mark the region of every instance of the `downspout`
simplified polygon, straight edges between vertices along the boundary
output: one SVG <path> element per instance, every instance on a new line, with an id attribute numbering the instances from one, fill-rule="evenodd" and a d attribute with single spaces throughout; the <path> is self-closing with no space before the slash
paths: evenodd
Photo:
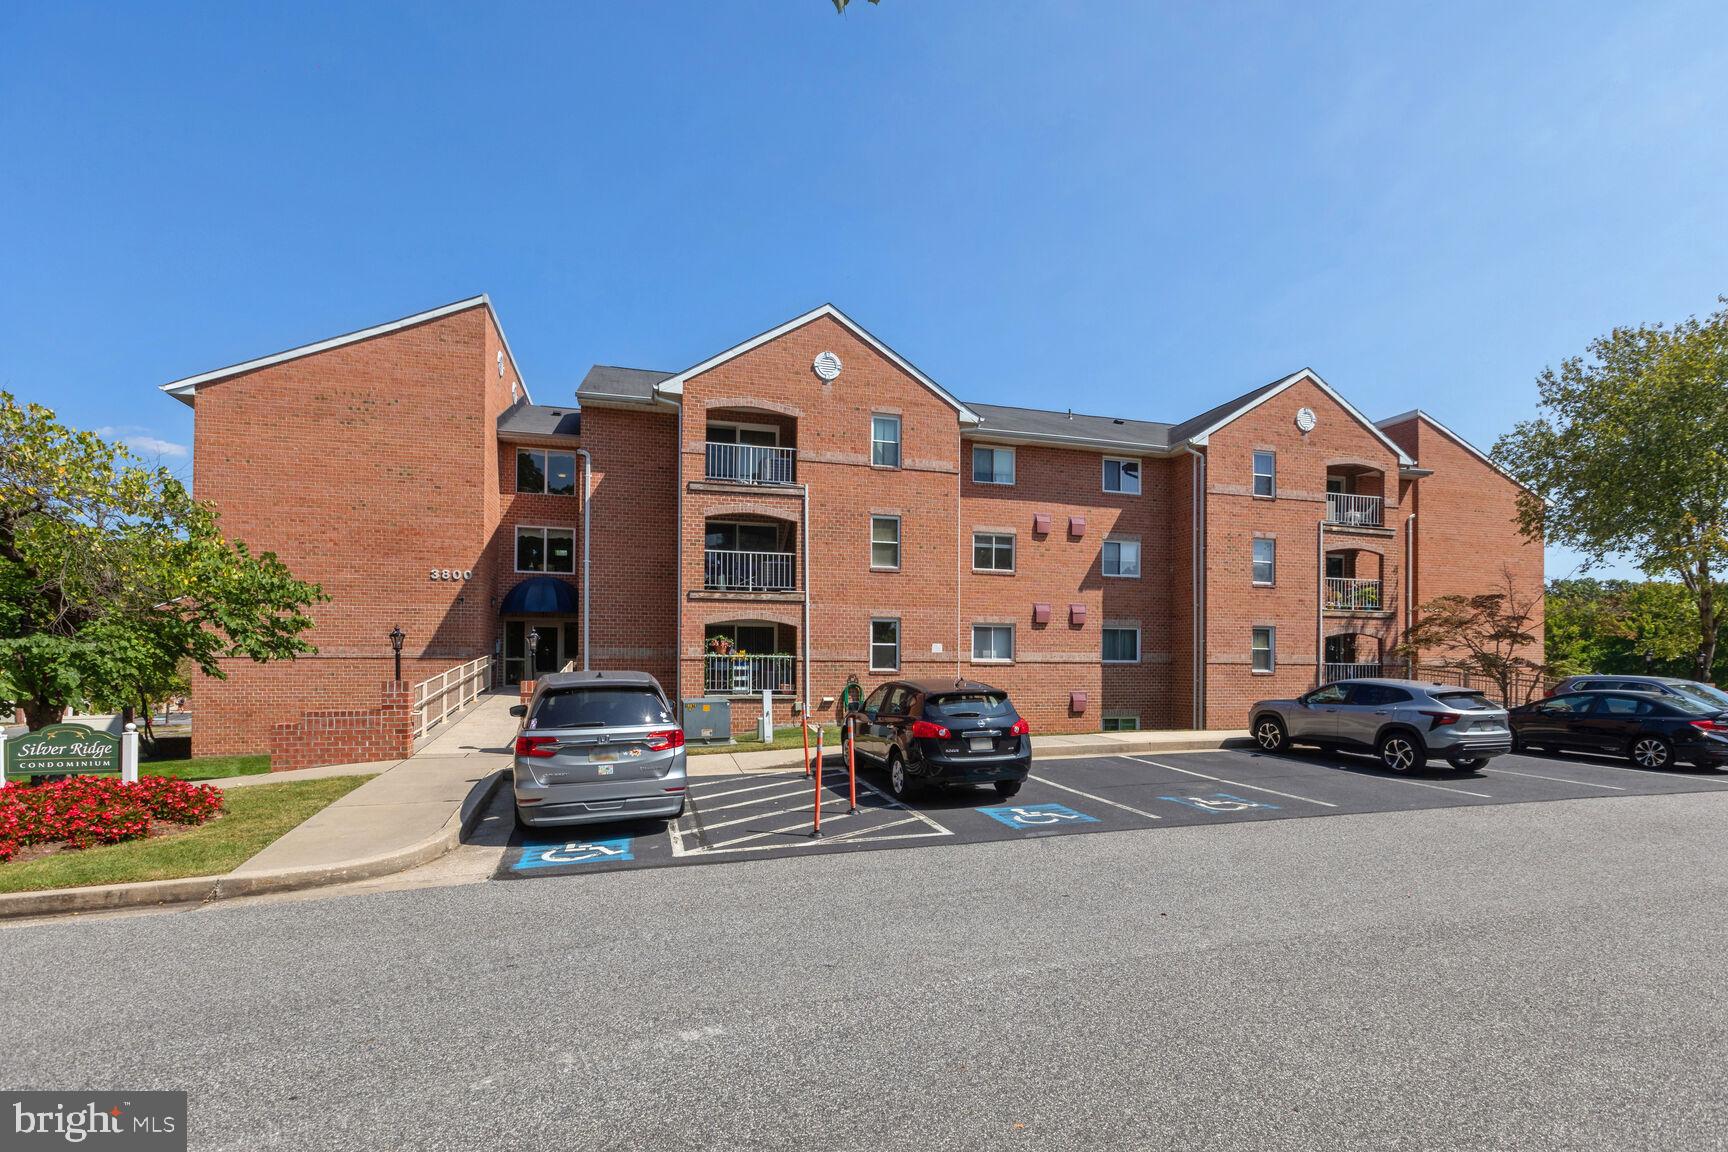
<path id="1" fill-rule="evenodd" d="M 1414 544 L 1414 527 L 1417 514 L 1411 513 L 1406 520 L 1405 577 L 1404 632 L 1406 636 L 1413 622 Z M 1406 645 L 1406 676 L 1414 679 L 1415 655 Z"/>
<path id="2" fill-rule="evenodd" d="M 956 575 L 955 616 L 956 630 L 953 637 L 954 655 L 956 666 L 956 681 L 963 679 L 962 632 L 963 625 L 961 600 L 964 586 L 966 558 L 969 550 L 966 546 L 963 537 L 963 513 L 961 504 L 963 496 L 962 479 L 963 470 L 966 466 L 965 441 L 961 441 L 961 453 L 956 472 Z"/>
<path id="3" fill-rule="evenodd" d="M 810 588 L 809 541 L 809 493 L 807 484 L 799 484 L 801 499 L 801 577 L 803 588 L 801 642 L 803 653 L 803 711 L 799 721 L 807 726 L 815 707 L 811 697 Z"/>
<path id="4" fill-rule="evenodd" d="M 1192 725 L 1197 730 L 1204 728 L 1205 660 L 1205 637 L 1204 614 L 1205 610 L 1204 559 L 1204 498 L 1206 463 L 1205 454 L 1186 444 L 1185 451 L 1193 458 L 1191 524 L 1191 570 Z"/>
<path id="5" fill-rule="evenodd" d="M 576 448 L 576 454 L 581 457 L 583 466 L 582 530 L 581 636 L 582 658 L 582 671 L 588 671 L 590 666 L 590 621 L 591 551 L 591 455 L 586 448 Z"/>
<path id="6" fill-rule="evenodd" d="M 1325 683 L 1323 666 L 1324 648 L 1324 604 L 1325 582 L 1325 557 L 1324 548 L 1325 522 L 1324 516 L 1317 524 L 1317 589 L 1316 612 L 1316 652 L 1315 661 L 1316 673 L 1315 686 L 1318 687 Z"/>

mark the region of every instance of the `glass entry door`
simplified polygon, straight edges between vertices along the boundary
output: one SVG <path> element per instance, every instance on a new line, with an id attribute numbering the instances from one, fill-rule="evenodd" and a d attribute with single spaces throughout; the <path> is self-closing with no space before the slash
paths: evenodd
<path id="1" fill-rule="evenodd" d="M 504 620 L 504 682 L 508 684 L 520 683 L 524 678 L 535 679 L 544 674 L 560 670 L 565 662 L 564 641 L 565 628 L 556 620 L 517 620 Z M 537 631 L 538 638 L 530 657 L 528 638 L 530 630 Z"/>

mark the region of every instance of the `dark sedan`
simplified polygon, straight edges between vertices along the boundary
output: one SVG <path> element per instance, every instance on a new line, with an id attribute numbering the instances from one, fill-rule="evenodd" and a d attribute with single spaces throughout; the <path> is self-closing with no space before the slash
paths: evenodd
<path id="1" fill-rule="evenodd" d="M 1030 770 L 1031 750 L 1028 722 L 1019 716 L 1005 692 L 985 684 L 962 680 L 893 681 L 877 687 L 849 716 L 854 726 L 856 756 L 886 767 L 893 796 L 904 800 L 923 784 L 993 784 L 1000 797 L 1015 796 Z"/>
<path id="2" fill-rule="evenodd" d="M 1664 768 L 1680 762 L 1713 769 L 1728 766 L 1728 713 L 1691 699 L 1643 692 L 1587 691 L 1557 695 L 1509 711 L 1515 750 L 1590 752 L 1623 756 L 1643 768 Z"/>

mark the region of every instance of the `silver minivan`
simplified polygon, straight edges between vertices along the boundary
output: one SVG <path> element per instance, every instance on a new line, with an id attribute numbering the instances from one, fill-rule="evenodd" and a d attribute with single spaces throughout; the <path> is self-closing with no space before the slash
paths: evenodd
<path id="1" fill-rule="evenodd" d="M 537 680 L 531 701 L 510 710 L 524 722 L 515 741 L 512 773 L 517 823 L 524 826 L 566 825 L 682 815 L 687 789 L 687 757 L 684 734 L 666 694 L 653 676 L 640 672 L 593 671 L 548 674 Z"/>
<path id="2" fill-rule="evenodd" d="M 1508 712 L 1475 690 L 1451 685 L 1401 679 L 1363 679 L 1330 683 L 1292 700 L 1267 700 L 1256 703 L 1250 711 L 1250 730 L 1256 742 L 1266 751 L 1282 751 L 1294 742 L 1327 748 L 1371 750 L 1386 768 L 1401 772 L 1420 768 L 1431 758 L 1441 758 L 1460 771 L 1473 771 L 1483 766 L 1489 758 L 1512 751 Z"/>

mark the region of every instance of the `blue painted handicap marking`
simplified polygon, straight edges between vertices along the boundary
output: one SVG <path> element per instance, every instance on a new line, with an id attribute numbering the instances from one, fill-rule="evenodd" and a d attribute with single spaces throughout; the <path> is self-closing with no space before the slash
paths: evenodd
<path id="1" fill-rule="evenodd" d="M 1267 803 L 1247 800 L 1220 791 L 1207 796 L 1185 797 L 1181 796 L 1162 796 L 1161 799 L 1185 805 L 1214 814 L 1221 814 L 1255 810 L 1277 810 L 1278 806 Z"/>
<path id="2" fill-rule="evenodd" d="M 518 860 L 511 868 L 515 871 L 574 864 L 625 861 L 633 861 L 632 838 L 611 839 L 585 840 L 525 845 Z"/>
<path id="3" fill-rule="evenodd" d="M 1098 822 L 1097 818 L 1082 813 L 1060 804 L 1048 803 L 1016 806 L 981 807 L 977 810 L 1004 824 L 1015 829 L 1041 829 L 1081 823 Z"/>

